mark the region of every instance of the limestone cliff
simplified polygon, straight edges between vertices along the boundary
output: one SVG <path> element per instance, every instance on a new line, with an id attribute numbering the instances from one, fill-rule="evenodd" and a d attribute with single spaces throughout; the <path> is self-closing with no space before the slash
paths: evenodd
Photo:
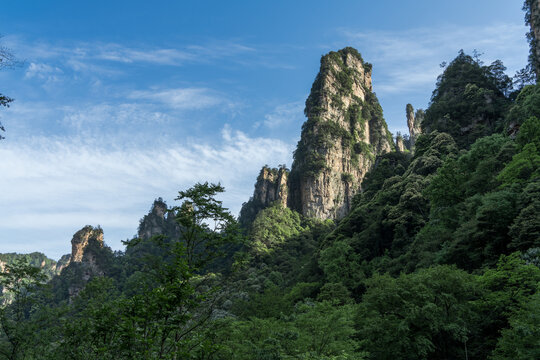
<path id="1" fill-rule="evenodd" d="M 179 235 L 179 229 L 174 219 L 174 215 L 168 211 L 166 203 L 160 198 L 157 198 L 154 202 L 149 213 L 143 217 L 140 223 L 138 231 L 138 237 L 142 239 L 149 239 L 155 235 L 165 235 L 171 238 L 177 238 Z"/>
<path id="2" fill-rule="evenodd" d="M 540 0 L 526 0 L 524 9 L 527 11 L 526 17 L 526 21 L 530 27 L 530 31 L 528 35 L 529 40 L 530 44 L 530 55 L 529 59 L 534 71 L 535 71 L 537 80 L 540 76 Z"/>
<path id="3" fill-rule="evenodd" d="M 87 225 L 73 235 L 71 242 L 72 251 L 67 261 L 65 256 L 59 262 L 60 266 L 57 267 L 57 271 L 61 272 L 60 276 L 54 283 L 66 282 L 68 294 L 70 299 L 77 295 L 89 280 L 96 276 L 103 276 L 106 272 L 106 264 L 108 261 L 108 257 L 113 256 L 110 248 L 104 246 L 103 231 L 100 226 L 96 227 Z"/>
<path id="4" fill-rule="evenodd" d="M 360 189 L 360 185 L 366 173 L 374 163 L 376 156 L 391 151 L 394 147 L 391 135 L 382 116 L 382 110 L 375 95 L 372 90 L 371 65 L 365 62 L 354 48 L 346 48 L 336 52 L 332 52 L 322 57 L 320 71 L 316 78 L 306 104 L 305 112 L 307 119 L 302 128 L 301 138 L 296 149 L 289 183 L 290 193 L 289 205 L 306 216 L 320 219 L 341 218 L 350 210 L 352 198 Z"/>
<path id="5" fill-rule="evenodd" d="M 294 153 L 294 160 L 290 174 L 284 168 L 276 169 L 263 168 L 257 181 L 253 197 L 243 205 L 240 216 L 242 226 L 251 223 L 259 211 L 276 201 L 299 212 L 305 216 L 320 219 L 339 219 L 346 215 L 350 209 L 353 196 L 360 191 L 360 185 L 365 175 L 374 163 L 376 156 L 392 151 L 394 147 L 393 139 L 383 118 L 382 109 L 372 88 L 371 64 L 364 62 L 357 50 L 349 47 L 335 52 L 331 52 L 321 58 L 321 66 L 306 103 L 305 112 L 307 120 L 302 127 L 301 138 Z"/>
<path id="6" fill-rule="evenodd" d="M 100 253 L 104 246 L 103 235 L 103 230 L 99 227 L 94 227 L 87 225 L 82 229 L 75 233 L 72 239 L 72 252 L 69 264 L 80 263 L 84 269 L 83 279 L 86 283 L 93 276 L 104 276 L 104 270 L 99 264 Z"/>
<path id="7" fill-rule="evenodd" d="M 396 151 L 401 152 L 405 152 L 406 147 L 405 146 L 403 137 L 400 134 L 396 136 Z"/>
<path id="8" fill-rule="evenodd" d="M 71 241 L 72 249 L 71 257 L 69 262 L 82 262 L 84 258 L 88 258 L 88 253 L 87 248 L 91 245 L 92 247 L 103 248 L 103 230 L 99 227 L 95 228 L 89 225 L 87 225 L 77 232 L 74 235 Z"/>
<path id="9" fill-rule="evenodd" d="M 241 225 L 246 226 L 253 221 L 258 213 L 265 208 L 277 201 L 286 207 L 288 199 L 288 186 L 287 184 L 289 172 L 284 165 L 283 165 L 278 168 L 272 168 L 265 166 L 261 169 L 255 185 L 254 193 L 248 202 L 243 204 L 239 219 Z"/>
<path id="10" fill-rule="evenodd" d="M 71 254 L 65 254 L 60 258 L 56 264 L 56 269 L 55 269 L 57 274 L 60 274 L 63 269 L 70 264 Z"/>
<path id="11" fill-rule="evenodd" d="M 409 133 L 410 149 L 413 150 L 416 140 L 422 131 L 421 125 L 424 117 L 424 111 L 420 109 L 415 114 L 413 106 L 410 104 L 406 104 L 406 110 L 407 124 L 409 129 Z"/>

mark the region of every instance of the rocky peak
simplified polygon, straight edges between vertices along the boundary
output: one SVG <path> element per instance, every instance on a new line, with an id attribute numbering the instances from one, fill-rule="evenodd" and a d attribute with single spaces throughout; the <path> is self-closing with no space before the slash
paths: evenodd
<path id="1" fill-rule="evenodd" d="M 60 274 L 64 268 L 65 268 L 69 265 L 71 257 L 71 254 L 65 254 L 60 258 L 56 264 L 56 266 L 55 270 L 57 274 Z"/>
<path id="2" fill-rule="evenodd" d="M 98 248 L 103 248 L 103 230 L 99 226 L 95 228 L 89 225 L 87 225 L 77 232 L 74 235 L 71 241 L 72 247 L 72 252 L 70 260 L 71 263 L 76 262 L 82 262 L 85 255 L 89 246 L 94 246 Z"/>
<path id="3" fill-rule="evenodd" d="M 294 153 L 294 160 L 290 174 L 282 165 L 279 170 L 264 166 L 257 180 L 253 197 L 243 205 L 239 219 L 242 226 L 248 226 L 255 218 L 258 212 L 277 200 L 308 217 L 323 219 L 339 219 L 346 215 L 350 209 L 353 196 L 360 191 L 360 185 L 366 173 L 373 166 L 376 156 L 392 151 L 394 147 L 392 136 L 388 130 L 382 113 L 382 109 L 372 88 L 371 65 L 363 60 L 357 50 L 348 47 L 336 52 L 331 52 L 321 58 L 320 70 L 314 82 L 304 110 L 307 120 L 302 127 L 301 138 Z"/>
<path id="4" fill-rule="evenodd" d="M 289 172 L 285 165 L 280 165 L 279 168 L 271 168 L 265 165 L 261 170 L 257 178 L 254 193 L 248 202 L 243 204 L 239 219 L 240 223 L 244 226 L 248 226 L 255 218 L 258 212 L 268 207 L 277 201 L 281 203 L 285 207 L 287 206 L 288 198 L 288 180 Z"/>
<path id="5" fill-rule="evenodd" d="M 424 118 L 424 111 L 420 109 L 415 114 L 413 106 L 410 104 L 406 104 L 406 111 L 407 123 L 409 130 L 410 147 L 412 151 L 417 138 L 421 133 L 422 131 L 421 125 Z"/>
<path id="6" fill-rule="evenodd" d="M 106 273 L 100 264 L 104 261 L 100 260 L 104 255 L 103 253 L 111 250 L 104 246 L 104 235 L 101 227 L 95 227 L 88 225 L 75 233 L 71 241 L 72 247 L 72 252 L 68 259 L 66 255 L 61 258 L 57 264 L 56 270 L 63 276 L 72 279 L 68 286 L 68 294 L 70 299 L 77 295 L 87 282 L 94 276 L 102 276 Z"/>
<path id="7" fill-rule="evenodd" d="M 350 47 L 322 56 L 320 71 L 316 78 L 306 104 L 305 113 L 308 119 L 303 125 L 301 137 L 294 155 L 294 161 L 291 172 L 290 191 L 291 195 L 289 205 L 306 216 L 322 219 L 343 217 L 350 209 L 352 198 L 360 189 L 360 185 L 366 173 L 372 166 L 376 156 L 391 151 L 393 147 L 393 141 L 382 115 L 382 110 L 375 95 L 372 91 L 371 64 L 364 62 L 359 52 Z"/>
<path id="8" fill-rule="evenodd" d="M 405 146 L 403 137 L 399 134 L 396 137 L 396 150 L 399 152 L 405 152 L 406 147 Z"/>
<path id="9" fill-rule="evenodd" d="M 287 186 L 288 172 L 284 165 L 277 168 L 269 168 L 268 166 L 264 166 L 261 170 L 255 186 L 254 199 L 257 202 L 261 203 L 265 208 L 276 201 L 278 201 L 285 206 L 287 205 Z"/>
<path id="10" fill-rule="evenodd" d="M 138 238 L 148 239 L 155 235 L 162 235 L 173 236 L 177 235 L 177 226 L 174 220 L 174 214 L 170 213 L 169 212 L 166 204 L 162 198 L 157 198 L 154 202 L 149 213 L 143 217 L 140 223 L 138 231 Z"/>

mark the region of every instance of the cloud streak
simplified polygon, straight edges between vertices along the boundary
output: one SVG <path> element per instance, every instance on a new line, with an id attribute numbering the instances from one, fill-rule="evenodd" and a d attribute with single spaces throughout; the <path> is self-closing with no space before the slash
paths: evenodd
<path id="1" fill-rule="evenodd" d="M 63 234 L 59 239 L 46 239 L 49 246 L 54 243 L 56 251 L 69 249 L 69 240 L 74 230 L 88 224 L 100 224 L 104 227 L 108 243 L 120 249 L 119 240 L 129 237 L 136 232 L 138 221 L 147 211 L 153 199 L 160 196 L 172 201 L 177 191 L 202 181 L 221 182 L 228 190 L 222 198 L 234 213 L 238 213 L 241 203 L 248 200 L 252 190 L 254 180 L 261 166 L 267 163 L 289 163 L 293 146 L 279 140 L 266 138 L 252 138 L 227 126 L 222 131 L 221 140 L 215 143 L 192 142 L 183 144 L 158 145 L 152 148 L 124 147 L 99 147 L 99 139 L 70 139 L 36 138 L 24 144 L 5 143 L 0 149 L 0 174 L 0 187 L 3 191 L 0 212 L 0 242 L 5 244 L 18 233 L 30 229 L 39 229 Z M 107 237 L 107 229 L 115 229 L 116 238 Z M 20 252 L 29 247 L 28 243 L 17 245 Z M 45 249 L 35 238 L 34 249 Z M 61 252 L 49 255 L 59 257 Z"/>
<path id="2" fill-rule="evenodd" d="M 183 110 L 190 110 L 208 108 L 224 103 L 225 99 L 209 89 L 203 88 L 175 88 L 173 89 L 160 89 L 139 91 L 135 91 L 129 94 L 127 98 L 138 100 L 144 100 L 158 102 L 171 108 Z"/>
<path id="3" fill-rule="evenodd" d="M 302 101 L 293 102 L 284 104 L 278 106 L 271 112 L 265 115 L 263 123 L 267 128 L 274 129 L 295 122 L 299 120 L 304 120 L 304 116 L 303 112 L 304 106 L 304 102 Z"/>
<path id="4" fill-rule="evenodd" d="M 485 52 L 485 60 L 490 61 L 501 58 L 512 73 L 525 65 L 528 48 L 524 35 L 527 30 L 522 24 L 498 24 L 485 27 L 466 27 L 448 26 L 426 29 L 422 28 L 405 31 L 394 32 L 382 31 L 356 31 L 352 29 L 341 29 L 340 32 L 346 41 L 360 50 L 368 60 L 376 65 L 374 69 L 376 77 L 380 78 L 380 82 L 376 85 L 377 91 L 391 94 L 412 91 L 418 92 L 419 86 L 432 87 L 437 75 L 442 72 L 438 65 L 442 62 L 452 60 L 457 54 L 458 50 L 463 49 L 468 53 L 475 49 L 481 52 Z"/>

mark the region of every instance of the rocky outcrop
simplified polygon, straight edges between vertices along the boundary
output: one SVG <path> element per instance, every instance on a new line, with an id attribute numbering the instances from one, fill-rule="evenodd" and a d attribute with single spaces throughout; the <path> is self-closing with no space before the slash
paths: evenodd
<path id="1" fill-rule="evenodd" d="M 72 247 L 72 251 L 70 261 L 70 263 L 75 262 L 82 262 L 84 257 L 88 257 L 87 253 L 88 253 L 87 249 L 91 244 L 92 247 L 103 248 L 103 230 L 99 226 L 95 228 L 89 225 L 87 225 L 77 232 L 74 235 L 71 241 Z"/>
<path id="2" fill-rule="evenodd" d="M 281 203 L 285 207 L 287 206 L 288 198 L 288 181 L 289 171 L 283 164 L 278 168 L 272 168 L 265 166 L 261 169 L 255 185 L 254 193 L 248 202 L 244 203 L 242 207 L 239 219 L 240 223 L 245 227 L 249 225 L 255 218 L 258 213 L 262 210 L 277 202 Z"/>
<path id="3" fill-rule="evenodd" d="M 396 151 L 401 152 L 405 152 L 406 148 L 405 146 L 403 137 L 401 135 L 397 135 L 396 138 Z"/>
<path id="4" fill-rule="evenodd" d="M 67 287 L 67 295 L 70 300 L 79 293 L 90 279 L 96 276 L 104 276 L 106 273 L 106 264 L 109 262 L 112 255 L 112 250 L 104 245 L 104 240 L 103 231 L 100 226 L 95 227 L 87 225 L 73 235 L 71 242 L 72 248 L 71 254 L 65 255 L 60 259 L 56 265 L 56 271 L 61 275 L 57 278 L 53 279 L 53 287 L 59 287 L 61 283 L 65 283 L 61 287 Z"/>
<path id="5" fill-rule="evenodd" d="M 55 269 L 57 274 L 60 274 L 63 269 L 70 264 L 71 254 L 65 254 L 60 258 L 56 264 L 56 268 Z"/>
<path id="6" fill-rule="evenodd" d="M 158 235 L 164 235 L 173 238 L 177 238 L 179 235 L 179 229 L 174 217 L 174 213 L 168 211 L 166 203 L 161 198 L 157 198 L 154 202 L 149 213 L 143 217 L 143 218 L 140 222 L 138 230 L 138 237 L 142 239 L 149 239 L 153 236 Z"/>
<path id="7" fill-rule="evenodd" d="M 256 184 L 254 194 L 250 201 L 244 204 L 240 216 L 240 222 L 245 224 L 253 220 L 257 213 L 272 202 L 278 201 L 308 217 L 323 219 L 339 219 L 346 215 L 350 209 L 353 196 L 360 191 L 360 185 L 365 175 L 373 165 L 376 157 L 394 149 L 393 139 L 383 118 L 382 110 L 372 89 L 371 64 L 364 62 L 358 51 L 349 47 L 326 55 L 321 58 L 321 66 L 306 103 L 305 112 L 307 120 L 302 127 L 301 138 L 294 153 L 294 160 L 288 180 L 286 170 L 263 168 Z"/>
<path id="8" fill-rule="evenodd" d="M 266 207 L 277 201 L 281 203 L 285 206 L 287 205 L 288 190 L 287 186 L 288 172 L 285 167 L 280 167 L 279 169 L 273 168 L 274 169 L 264 166 L 259 175 L 255 187 L 254 200 L 262 204 Z"/>
<path id="9" fill-rule="evenodd" d="M 382 110 L 375 95 L 372 91 L 371 64 L 364 62 L 359 53 L 353 48 L 346 48 L 336 52 L 331 52 L 321 58 L 321 67 L 306 103 L 305 113 L 308 119 L 303 125 L 301 137 L 294 155 L 294 160 L 291 173 L 289 205 L 306 216 L 321 219 L 339 219 L 346 215 L 350 209 L 353 197 L 360 189 L 360 185 L 366 173 L 372 166 L 376 156 L 393 150 L 393 141 L 382 115 Z"/>
<path id="10" fill-rule="evenodd" d="M 407 123 L 409 130 L 409 135 L 410 147 L 413 151 L 416 140 L 421 133 L 422 129 L 421 125 L 424 118 L 424 111 L 420 109 L 415 114 L 413 106 L 410 104 L 406 104 L 406 111 Z"/>

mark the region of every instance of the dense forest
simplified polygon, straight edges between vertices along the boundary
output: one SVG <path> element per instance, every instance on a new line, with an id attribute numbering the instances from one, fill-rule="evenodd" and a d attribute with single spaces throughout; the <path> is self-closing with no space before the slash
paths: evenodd
<path id="1" fill-rule="evenodd" d="M 488 65 L 462 51 L 443 68 L 422 121 L 422 132 L 407 151 L 391 151 L 379 156 L 363 181 L 347 215 L 339 220 L 320 220 L 307 217 L 277 201 L 240 222 L 215 198 L 225 190 L 220 185 L 201 183 L 179 192 L 176 206 L 168 207 L 159 199 L 141 222 L 139 236 L 125 242 L 125 251 L 114 252 L 102 242 L 101 228 L 84 228 L 78 236 L 85 241 L 81 261 L 53 263 L 37 252 L 26 256 L 0 255 L 2 296 L 0 312 L 0 359 L 385 359 L 540 359 L 540 87 L 534 79 L 534 45 L 530 64 L 512 80 L 500 60 Z M 527 22 L 531 22 L 530 2 L 526 2 Z"/>

